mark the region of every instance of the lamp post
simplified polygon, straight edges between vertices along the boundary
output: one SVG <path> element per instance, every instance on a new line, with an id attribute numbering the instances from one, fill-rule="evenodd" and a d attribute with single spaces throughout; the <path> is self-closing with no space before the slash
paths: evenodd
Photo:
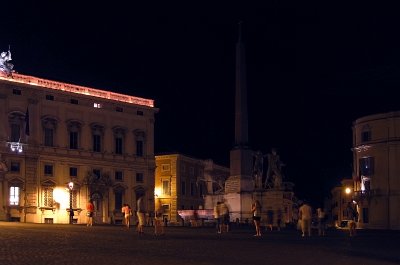
<path id="1" fill-rule="evenodd" d="M 69 224 L 73 224 L 73 221 L 74 213 L 72 204 L 73 200 L 73 190 L 74 184 L 72 181 L 68 183 L 69 192 L 70 196 L 69 213 Z"/>

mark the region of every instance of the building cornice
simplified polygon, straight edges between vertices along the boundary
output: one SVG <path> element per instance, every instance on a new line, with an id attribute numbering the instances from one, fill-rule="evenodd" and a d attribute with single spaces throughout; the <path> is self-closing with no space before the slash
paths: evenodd
<path id="1" fill-rule="evenodd" d="M 54 90 L 63 91 L 72 93 L 85 95 L 118 101 L 131 104 L 140 105 L 153 108 L 154 106 L 154 100 L 131 96 L 108 91 L 97 89 L 76 85 L 60 82 L 49 80 L 21 74 L 13 73 L 12 76 L 6 76 L 0 75 L 0 80 L 10 81 L 9 82 L 42 87 Z"/>

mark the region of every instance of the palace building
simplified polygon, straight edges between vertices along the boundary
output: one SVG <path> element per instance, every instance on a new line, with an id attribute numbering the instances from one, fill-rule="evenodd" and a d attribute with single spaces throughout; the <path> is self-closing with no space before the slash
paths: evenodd
<path id="1" fill-rule="evenodd" d="M 0 220 L 39 223 L 87 223 L 86 204 L 90 199 L 95 206 L 94 223 L 116 223 L 122 221 L 121 208 L 124 203 L 130 204 L 135 210 L 137 197 L 144 195 L 148 212 L 154 211 L 154 181 L 155 167 L 154 144 L 154 129 L 155 115 L 158 111 L 153 100 L 126 95 L 14 73 L 10 75 L 0 75 Z"/>
<path id="2" fill-rule="evenodd" d="M 224 183 L 229 175 L 229 168 L 216 164 L 210 159 L 204 160 L 191 157 L 186 155 L 173 153 L 175 154 L 155 155 L 156 162 L 155 187 L 155 207 L 160 207 L 163 211 L 163 219 L 173 225 L 178 225 L 188 221 L 187 219 L 193 218 L 194 213 L 203 212 L 206 196 L 212 194 L 223 194 Z M 211 215 L 209 213 L 208 218 L 212 217 L 212 208 Z M 200 213 L 198 217 L 203 217 Z"/>
<path id="3" fill-rule="evenodd" d="M 353 172 L 354 190 L 353 199 L 357 206 L 358 214 L 358 227 L 364 228 L 381 229 L 400 229 L 400 165 L 399 161 L 400 157 L 400 112 L 389 112 L 362 117 L 353 122 Z"/>

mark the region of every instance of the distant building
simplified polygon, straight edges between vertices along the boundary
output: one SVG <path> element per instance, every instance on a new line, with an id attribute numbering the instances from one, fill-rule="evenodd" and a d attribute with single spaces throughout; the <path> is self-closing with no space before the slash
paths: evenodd
<path id="1" fill-rule="evenodd" d="M 353 179 L 355 183 L 354 188 L 354 199 L 357 203 L 359 214 L 359 227 L 379 229 L 400 229 L 400 112 L 391 112 L 381 114 L 371 115 L 357 119 L 353 124 Z"/>
<path id="2" fill-rule="evenodd" d="M 223 190 L 224 183 L 229 175 L 229 168 L 216 164 L 211 160 L 205 160 L 193 158 L 182 154 L 168 154 L 164 155 L 155 155 L 156 162 L 155 181 L 155 207 L 163 207 L 164 220 L 166 220 L 173 225 L 182 224 L 182 219 L 177 212 L 180 210 L 198 210 L 204 209 L 204 196 L 208 194 L 217 194 Z"/>
<path id="3" fill-rule="evenodd" d="M 353 203 L 353 193 L 354 181 L 351 179 L 343 179 L 341 182 L 341 186 L 335 187 L 331 190 L 331 219 L 333 225 L 338 226 L 344 221 L 348 220 L 348 212 L 346 211 L 348 203 Z"/>
<path id="4" fill-rule="evenodd" d="M 136 97 L 14 73 L 10 76 L 0 75 L 0 158 L 1 162 L 0 177 L 0 220 L 40 223 L 86 223 L 86 205 L 89 199 L 93 201 L 95 208 L 94 219 L 96 223 L 110 223 L 123 220 L 120 211 L 123 203 L 129 203 L 134 209 L 137 196 L 145 194 L 147 210 L 154 211 L 154 172 L 155 168 L 154 149 L 154 124 L 155 114 L 158 110 L 154 105 L 153 100 Z M 71 192 L 69 188 L 69 181 L 75 183 Z M 74 214 L 71 221 L 69 217 L 70 207 Z"/>

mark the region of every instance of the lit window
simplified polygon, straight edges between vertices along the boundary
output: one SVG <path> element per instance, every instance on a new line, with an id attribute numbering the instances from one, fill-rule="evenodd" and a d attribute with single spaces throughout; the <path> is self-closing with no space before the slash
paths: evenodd
<path id="1" fill-rule="evenodd" d="M 168 180 L 164 180 L 163 182 L 162 180 L 162 190 L 163 194 L 165 194 L 169 195 L 170 193 L 169 181 Z"/>
<path id="2" fill-rule="evenodd" d="M 43 206 L 46 207 L 53 207 L 53 189 L 54 191 L 53 187 L 48 186 L 44 186 L 46 187 L 43 187 Z"/>
<path id="3" fill-rule="evenodd" d="M 18 187 L 12 186 L 14 187 L 10 187 L 10 198 L 9 196 L 10 205 L 19 205 L 20 188 Z"/>
<path id="4" fill-rule="evenodd" d="M 162 164 L 161 169 L 163 171 L 170 171 L 170 164 Z"/>
<path id="5" fill-rule="evenodd" d="M 101 103 L 94 103 L 94 108 L 102 108 L 102 107 Z"/>

